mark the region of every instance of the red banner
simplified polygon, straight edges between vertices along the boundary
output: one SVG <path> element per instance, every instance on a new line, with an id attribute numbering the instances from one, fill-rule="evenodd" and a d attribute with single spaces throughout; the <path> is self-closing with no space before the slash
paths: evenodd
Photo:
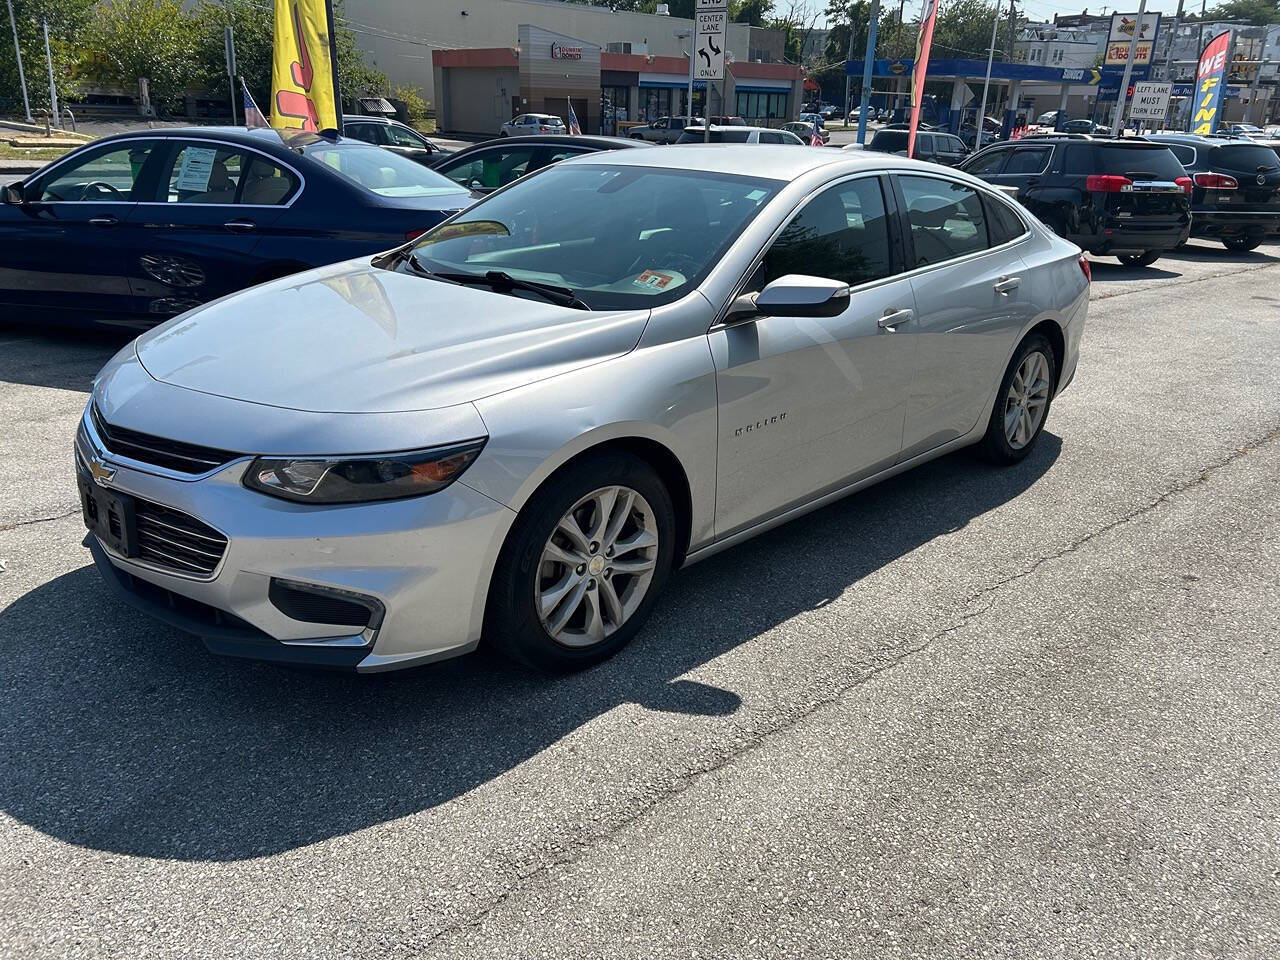
<path id="1" fill-rule="evenodd" d="M 907 157 L 914 157 L 914 149 L 928 63 L 938 6 L 937 0 L 924 0 L 912 82 L 911 103 Z"/>

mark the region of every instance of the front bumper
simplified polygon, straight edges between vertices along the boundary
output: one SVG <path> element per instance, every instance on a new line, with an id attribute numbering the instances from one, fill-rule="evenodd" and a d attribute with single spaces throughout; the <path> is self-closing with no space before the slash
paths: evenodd
<path id="1" fill-rule="evenodd" d="M 337 506 L 309 506 L 271 498 L 243 487 L 240 479 L 250 460 L 241 458 L 207 475 L 182 480 L 106 451 L 87 414 L 81 424 L 83 440 L 77 442 L 77 470 L 84 472 L 90 455 L 115 468 L 105 488 L 185 513 L 224 534 L 229 542 L 214 572 L 202 579 L 112 552 L 92 534 L 86 540 L 110 590 L 126 602 L 171 625 L 201 637 L 213 652 L 274 661 L 376 671 L 425 663 L 468 652 L 478 644 L 491 571 L 515 513 L 458 481 L 436 494 L 405 500 Z M 272 601 L 272 581 L 304 585 L 372 599 L 383 610 L 365 629 L 294 619 Z"/>

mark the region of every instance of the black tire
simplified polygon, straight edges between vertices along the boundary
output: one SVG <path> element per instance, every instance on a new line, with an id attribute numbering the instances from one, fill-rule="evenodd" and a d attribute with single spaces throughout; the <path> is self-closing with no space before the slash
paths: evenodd
<path id="1" fill-rule="evenodd" d="M 1227 237 L 1222 241 L 1226 249 L 1235 252 L 1246 252 L 1251 251 L 1258 247 L 1262 242 L 1262 238 L 1244 237 Z"/>
<path id="2" fill-rule="evenodd" d="M 1053 392 L 1056 387 L 1058 374 L 1053 350 L 1049 342 L 1042 334 L 1034 333 L 1025 338 L 1015 351 L 1002 379 L 993 407 L 986 432 L 980 445 L 983 456 L 991 462 L 1000 465 L 1009 465 L 1018 462 L 1027 456 L 1037 443 L 1049 416 Z M 1022 447 L 1015 447 L 1006 435 L 1004 419 L 1015 374 L 1029 355 L 1037 351 L 1042 354 L 1047 364 L 1049 388 L 1044 407 L 1044 413 L 1031 438 Z"/>
<path id="3" fill-rule="evenodd" d="M 1122 265 L 1132 267 L 1142 267 L 1149 266 L 1158 260 L 1161 255 L 1161 251 L 1152 250 L 1133 255 L 1118 255 L 1117 258 Z"/>
<path id="4" fill-rule="evenodd" d="M 569 673 L 596 665 L 620 651 L 642 628 L 671 571 L 675 550 L 675 510 L 668 490 L 650 464 L 633 455 L 619 452 L 604 452 L 573 463 L 542 485 L 520 512 L 499 558 L 489 590 L 484 627 L 484 640 L 518 663 L 549 673 Z M 631 616 L 601 641 L 589 646 L 567 646 L 556 641 L 544 626 L 534 604 L 544 547 L 562 518 L 581 499 L 601 487 L 626 486 L 640 494 L 652 508 L 658 540 L 656 565 L 647 592 Z"/>
<path id="5" fill-rule="evenodd" d="M 1183 250 L 1188 246 L 1189 242 L 1189 237 L 1188 239 L 1184 239 L 1177 244 L 1174 249 L 1177 250 Z"/>

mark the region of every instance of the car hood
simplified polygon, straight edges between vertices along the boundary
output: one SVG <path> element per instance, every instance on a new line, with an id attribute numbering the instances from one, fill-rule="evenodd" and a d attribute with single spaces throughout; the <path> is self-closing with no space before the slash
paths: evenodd
<path id="1" fill-rule="evenodd" d="M 463 403 L 627 353 L 637 345 L 650 311 L 589 312 L 375 268 L 364 258 L 284 278 L 215 301 L 155 328 L 137 340 L 137 358 L 154 380 L 203 393 L 289 409 L 338 413 L 381 413 L 431 409 Z"/>

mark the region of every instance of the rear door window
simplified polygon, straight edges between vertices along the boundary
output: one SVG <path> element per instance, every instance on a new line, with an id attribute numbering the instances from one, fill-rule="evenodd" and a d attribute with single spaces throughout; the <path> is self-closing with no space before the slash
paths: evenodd
<path id="1" fill-rule="evenodd" d="M 915 267 L 934 265 L 986 249 L 988 245 L 988 235 L 984 210 L 977 191 L 960 183 L 939 178 L 907 176 L 898 177 L 906 204 L 906 213 L 915 252 Z"/>
<path id="2" fill-rule="evenodd" d="M 1193 147 L 1182 145 L 1170 144 L 1169 149 L 1184 167 L 1188 167 L 1194 165 L 1196 158 L 1196 152 Z"/>
<path id="3" fill-rule="evenodd" d="M 245 156 L 239 149 L 220 148 L 213 144 L 182 144 L 170 162 L 167 177 L 161 179 L 168 184 L 163 199 L 171 203 L 212 204 L 234 204 L 245 169 Z"/>
<path id="4" fill-rule="evenodd" d="M 1003 171 L 1003 175 L 1028 175 L 1042 173 L 1047 166 L 1052 150 L 1048 145 L 1040 147 L 1022 147 L 1014 149 L 1008 163 Z"/>

